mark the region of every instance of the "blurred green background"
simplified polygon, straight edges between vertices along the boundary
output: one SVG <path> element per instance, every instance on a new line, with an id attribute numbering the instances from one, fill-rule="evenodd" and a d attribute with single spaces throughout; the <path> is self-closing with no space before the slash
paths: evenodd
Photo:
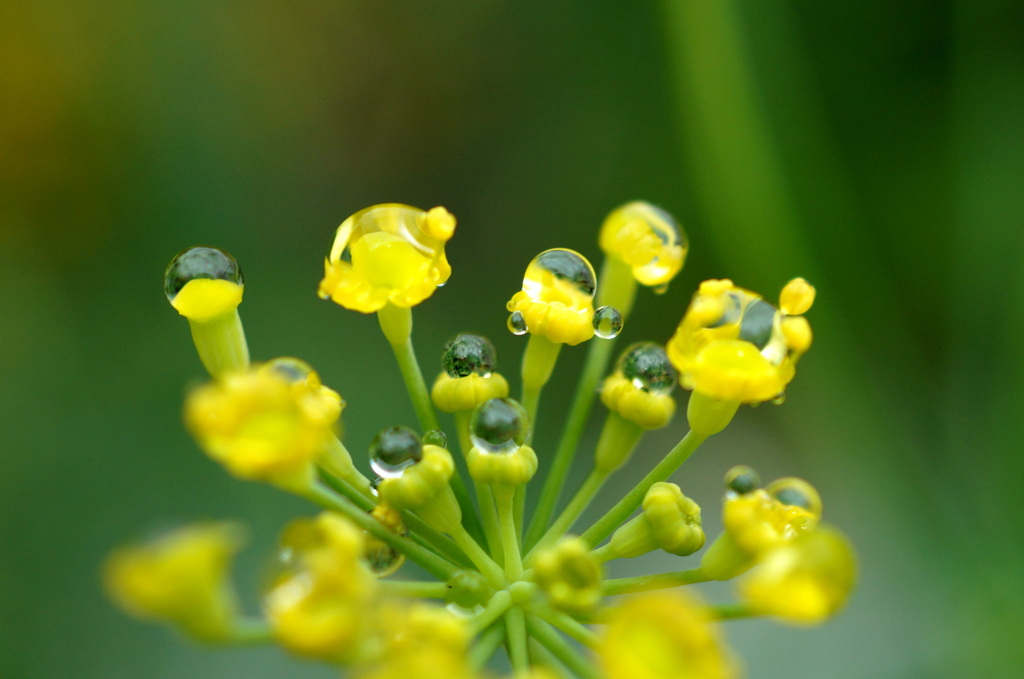
<path id="1" fill-rule="evenodd" d="M 1005 677 L 1024 666 L 1024 548 L 1021 445 L 1024 216 L 1024 4 L 1007 0 L 813 2 L 809 0 L 620 2 L 168 1 L 5 0 L 0 6 L 0 418 L 0 674 L 6 679 L 68 676 L 118 678 L 331 677 L 333 671 L 271 650 L 207 651 L 113 610 L 98 587 L 98 566 L 111 547 L 155 525 L 189 519 L 238 517 L 251 525 L 251 543 L 237 567 L 252 609 L 277 530 L 312 507 L 264 487 L 234 480 L 200 453 L 181 427 L 181 397 L 203 375 L 184 323 L 162 298 L 161 275 L 170 256 L 193 243 L 224 247 L 242 262 L 247 284 L 242 313 L 255 359 L 291 353 L 309 361 L 348 399 L 346 442 L 359 452 L 380 427 L 415 420 L 375 320 L 318 300 L 314 293 L 334 227 L 357 208 L 388 201 L 447 206 L 459 219 L 450 284 L 416 310 L 415 342 L 430 375 L 446 338 L 459 331 L 483 332 L 496 340 L 506 373 L 514 376 L 523 342 L 505 332 L 503 307 L 531 257 L 545 247 L 570 246 L 599 262 L 595 231 L 606 212 L 629 199 L 646 198 L 680 217 L 692 240 L 689 264 L 664 297 L 644 293 L 622 339 L 668 339 L 699 280 L 726 276 L 773 299 L 786 279 L 802 274 L 816 284 L 815 340 L 783 407 L 746 408 L 674 478 L 702 505 L 713 533 L 724 470 L 743 461 L 766 476 L 803 475 L 823 492 L 826 518 L 846 530 L 859 549 L 863 583 L 847 611 L 825 627 L 803 631 L 764 620 L 730 623 L 727 633 L 752 678 Z M 544 399 L 552 416 L 539 423 L 538 450 L 551 445 L 583 351 L 567 350 Z M 686 429 L 681 421 L 649 438 L 622 483 L 634 481 Z M 646 560 L 643 567 L 680 567 L 664 558 Z M 710 599 L 728 600 L 728 588 L 710 589 Z"/>

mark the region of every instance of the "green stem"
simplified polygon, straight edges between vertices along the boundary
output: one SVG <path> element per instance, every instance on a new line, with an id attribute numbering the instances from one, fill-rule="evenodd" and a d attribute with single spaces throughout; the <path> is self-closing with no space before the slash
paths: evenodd
<path id="1" fill-rule="evenodd" d="M 596 648 L 598 641 L 597 635 L 584 625 L 567 614 L 546 605 L 534 605 L 529 608 L 530 613 L 543 620 L 577 641 L 591 648 Z"/>
<path id="2" fill-rule="evenodd" d="M 480 508 L 483 531 L 491 554 L 496 561 L 503 562 L 503 555 L 497 513 L 492 492 L 489 485 L 474 481 L 474 487 Z M 467 456 L 472 447 L 472 441 L 470 437 L 470 427 L 472 412 L 468 411 L 460 411 L 455 413 L 455 418 L 457 433 L 463 456 Z"/>
<path id="3" fill-rule="evenodd" d="M 642 592 L 710 581 L 711 579 L 698 568 L 667 573 L 654 574 L 632 577 L 605 580 L 603 584 L 603 593 L 608 596 L 620 594 Z"/>
<path id="4" fill-rule="evenodd" d="M 506 590 L 502 590 L 495 593 L 490 600 L 484 610 L 469 620 L 468 625 L 469 636 L 474 636 L 480 634 L 495 623 L 512 605 L 512 595 Z"/>
<path id="5" fill-rule="evenodd" d="M 526 619 L 527 628 L 530 634 L 553 653 L 558 660 L 569 670 L 582 679 L 600 679 L 601 675 L 593 664 L 588 660 L 553 628 L 547 622 L 531 616 Z"/>
<path id="6" fill-rule="evenodd" d="M 459 568 L 426 548 L 408 539 L 395 534 L 376 519 L 346 498 L 335 495 L 321 485 L 312 485 L 305 491 L 305 497 L 312 502 L 326 508 L 343 513 L 359 527 L 405 555 L 432 575 L 445 582 L 452 578 Z"/>
<path id="7" fill-rule="evenodd" d="M 259 618 L 241 618 L 235 620 L 227 638 L 223 642 L 235 645 L 260 645 L 270 643 L 274 640 L 273 632 L 266 620 Z"/>
<path id="8" fill-rule="evenodd" d="M 654 469 L 650 472 L 609 511 L 583 534 L 582 538 L 592 545 L 599 545 L 642 504 L 644 496 L 654 483 L 665 481 L 679 468 L 707 437 L 691 431 L 676 445 Z"/>
<path id="9" fill-rule="evenodd" d="M 604 563 L 618 557 L 610 542 L 602 546 L 594 549 L 590 551 L 591 556 L 600 562 Z"/>
<path id="10" fill-rule="evenodd" d="M 506 583 L 503 571 L 467 532 L 463 526 L 456 524 L 452 531 L 451 536 L 464 551 L 480 572 L 488 581 L 490 585 L 496 589 L 503 589 Z"/>
<path id="11" fill-rule="evenodd" d="M 450 590 L 446 582 L 378 580 L 378 584 L 381 590 L 387 594 L 401 597 L 416 598 L 446 599 Z"/>
<path id="12" fill-rule="evenodd" d="M 713 617 L 720 620 L 739 619 L 757 617 L 762 614 L 753 610 L 748 604 L 742 603 L 735 603 L 731 604 L 722 604 L 710 606 L 710 610 Z"/>
<path id="13" fill-rule="evenodd" d="M 418 517 L 408 512 L 402 512 L 402 520 L 410 530 L 411 539 L 446 558 L 450 561 L 461 566 L 467 566 L 471 563 L 463 552 L 451 540 L 427 525 Z M 319 477 L 322 483 L 342 495 L 354 504 L 368 512 L 372 511 L 376 504 L 376 497 L 368 497 L 345 481 L 334 476 L 325 470 L 319 469 Z"/>
<path id="14" fill-rule="evenodd" d="M 378 312 L 378 318 L 382 329 L 391 346 L 422 430 L 426 432 L 432 430 L 441 430 L 439 422 L 416 356 L 411 337 L 412 319 L 410 309 L 403 309 L 390 304 Z M 484 537 L 474 505 L 457 469 L 450 482 L 463 515 L 463 522 L 470 533 L 477 541 L 482 542 Z"/>
<path id="15" fill-rule="evenodd" d="M 507 611 L 505 615 L 509 654 L 513 670 L 518 675 L 527 673 L 529 667 L 529 658 L 527 642 L 527 635 L 525 617 L 522 608 L 514 607 Z"/>
<path id="16" fill-rule="evenodd" d="M 539 665 L 547 669 L 550 674 L 560 679 L 573 679 L 553 654 L 544 646 L 534 638 L 530 636 L 529 641 L 529 648 L 530 656 L 534 667 Z"/>
<path id="17" fill-rule="evenodd" d="M 498 517 L 501 530 L 503 548 L 505 557 L 505 575 L 509 582 L 514 582 L 521 580 L 523 572 L 523 565 L 519 549 L 518 538 L 515 529 L 513 518 L 515 489 L 509 486 L 499 485 L 492 488 L 497 502 Z"/>
<path id="18" fill-rule="evenodd" d="M 494 624 L 489 627 L 481 634 L 479 638 L 470 650 L 468 658 L 470 667 L 476 671 L 482 670 L 501 644 L 505 637 L 505 626 L 500 624 Z"/>
<path id="19" fill-rule="evenodd" d="M 614 347 L 614 340 L 591 340 L 588 344 L 588 352 L 571 406 L 563 434 L 553 459 L 541 494 L 535 506 L 533 516 L 523 544 L 530 546 L 535 545 L 548 526 L 569 472 L 574 455 L 587 422 L 589 412 L 597 393 L 598 384 L 605 372 Z"/>
<path id="20" fill-rule="evenodd" d="M 533 563 L 531 557 L 539 550 L 550 544 L 555 540 L 569 531 L 573 524 L 579 517 L 608 478 L 608 474 L 595 469 L 589 475 L 570 502 L 545 534 L 529 552 L 525 560 L 526 565 Z"/>

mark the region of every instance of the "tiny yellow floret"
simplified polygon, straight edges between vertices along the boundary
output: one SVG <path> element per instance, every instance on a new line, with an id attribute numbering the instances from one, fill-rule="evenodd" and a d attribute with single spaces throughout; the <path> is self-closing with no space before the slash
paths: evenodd
<path id="1" fill-rule="evenodd" d="M 382 605 L 376 616 L 379 636 L 377 654 L 355 675 L 360 679 L 410 679 L 416 677 L 443 677 L 447 679 L 474 679 L 480 676 L 471 669 L 468 659 L 470 636 L 465 620 L 450 613 L 446 609 L 421 603 L 391 601 Z"/>
<path id="2" fill-rule="evenodd" d="M 540 550 L 534 563 L 533 579 L 545 594 L 552 607 L 576 614 L 585 614 L 593 610 L 602 599 L 602 585 L 604 570 L 600 562 L 592 555 L 590 546 L 580 538 L 573 536 L 566 536 L 553 546 Z"/>
<path id="3" fill-rule="evenodd" d="M 669 359 L 679 372 L 682 385 L 714 400 L 743 403 L 756 403 L 780 398 L 795 374 L 795 364 L 810 345 L 810 327 L 803 318 L 780 312 L 754 293 L 737 287 L 730 280 L 712 280 L 702 283 L 667 347 Z M 792 309 L 808 309 L 814 292 L 797 294 L 800 286 L 791 284 Z"/>
<path id="4" fill-rule="evenodd" d="M 775 616 L 789 622 L 806 625 L 820 624 L 838 612 L 846 603 L 856 578 L 856 565 L 852 550 L 846 538 L 834 529 L 821 526 L 767 552 L 753 571 L 740 582 L 739 589 L 741 596 L 758 612 Z"/>
<path id="5" fill-rule="evenodd" d="M 340 405 L 330 395 L 308 386 L 297 386 L 276 372 L 258 369 L 225 375 L 221 380 L 195 389 L 185 401 L 185 422 L 205 452 L 240 478 L 266 481 L 289 487 L 304 487 L 312 480 L 313 462 L 331 440 Z"/>
<path id="6" fill-rule="evenodd" d="M 612 211 L 605 220 L 601 228 L 599 239 L 600 246 L 605 253 L 620 260 L 631 267 L 634 278 L 642 285 L 652 287 L 661 292 L 683 267 L 688 248 L 688 242 L 685 234 L 673 217 L 658 207 L 642 201 L 634 201 L 626 204 Z"/>
<path id="7" fill-rule="evenodd" d="M 316 518 L 294 522 L 287 529 L 282 540 L 282 555 L 286 568 L 264 598 L 264 607 L 275 636 L 284 647 L 299 655 L 334 661 L 351 660 L 359 656 L 368 633 L 368 625 L 376 597 L 375 579 L 362 559 L 366 547 L 362 532 L 341 515 L 325 511 Z"/>
<path id="8" fill-rule="evenodd" d="M 637 387 L 633 381 L 624 376 L 620 371 L 607 377 L 602 385 L 600 395 L 602 403 L 609 409 L 646 430 L 662 428 L 670 422 L 675 412 L 676 404 L 670 393 L 660 393 Z"/>
<path id="9" fill-rule="evenodd" d="M 812 307 L 816 293 L 816 289 L 801 277 L 792 280 L 784 286 L 780 296 L 780 310 L 787 315 L 803 315 Z"/>
<path id="10" fill-rule="evenodd" d="M 410 308 L 430 297 L 437 288 L 446 282 L 451 272 L 444 250 L 445 244 L 455 232 L 455 218 L 443 208 L 437 207 L 427 211 L 401 204 L 381 204 L 364 209 L 347 218 L 337 230 L 335 240 L 325 266 L 325 275 L 319 286 L 319 295 L 325 299 L 331 299 L 343 307 L 366 313 L 378 312 L 389 303 L 401 308 Z"/>
<path id="11" fill-rule="evenodd" d="M 109 557 L 104 566 L 104 581 L 109 595 L 125 610 L 139 617 L 169 621 L 179 626 L 190 635 L 203 641 L 217 641 L 228 637 L 237 613 L 237 598 L 228 578 L 231 561 L 241 542 L 239 526 L 227 523 L 208 523 L 186 526 L 167 533 L 148 543 L 120 548 Z"/>
<path id="12" fill-rule="evenodd" d="M 507 304 L 507 311 L 521 315 L 527 332 L 545 337 L 554 343 L 576 345 L 594 337 L 594 296 L 596 289 L 596 276 L 590 263 L 580 254 L 569 249 L 555 248 L 541 253 L 531 261 L 524 276 L 522 290 L 514 294 Z"/>
<path id="13" fill-rule="evenodd" d="M 736 676 L 734 664 L 719 638 L 718 632 L 705 607 L 692 597 L 676 590 L 662 593 L 639 595 L 628 599 L 612 613 L 598 651 L 600 662 L 608 679 L 730 679 Z"/>

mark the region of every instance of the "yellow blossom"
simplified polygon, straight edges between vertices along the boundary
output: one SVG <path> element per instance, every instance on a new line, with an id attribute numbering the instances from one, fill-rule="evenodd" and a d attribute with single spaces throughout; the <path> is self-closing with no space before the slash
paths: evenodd
<path id="1" fill-rule="evenodd" d="M 567 536 L 554 545 L 540 550 L 534 563 L 534 579 L 553 607 L 573 613 L 582 614 L 593 610 L 602 599 L 602 583 L 604 572 L 601 563 L 592 556 L 590 546 L 578 537 Z"/>
<path id="2" fill-rule="evenodd" d="M 798 624 L 819 624 L 838 612 L 846 602 L 853 587 L 856 575 L 856 566 L 852 550 L 846 538 L 834 529 L 822 526 L 766 552 L 754 570 L 740 582 L 739 589 L 741 595 L 755 611 L 776 616 L 784 620 Z"/>
<path id="3" fill-rule="evenodd" d="M 393 601 L 383 605 L 378 613 L 379 632 L 382 637 L 380 651 L 357 675 L 361 679 L 409 679 L 415 677 L 442 677 L 446 679 L 472 679 L 477 676 L 468 663 L 469 634 L 465 621 L 442 608 L 425 604 Z"/>
<path id="4" fill-rule="evenodd" d="M 534 449 L 526 444 L 530 431 L 529 418 L 524 409 L 516 400 L 505 398 L 494 398 L 477 407 L 470 424 L 471 438 L 473 445 L 467 455 L 467 464 L 470 475 L 477 482 L 497 485 L 516 486 L 529 482 L 538 469 L 538 460 Z"/>
<path id="5" fill-rule="evenodd" d="M 649 342 L 641 342 L 631 346 L 624 351 L 618 362 L 616 371 L 605 380 L 601 389 L 601 398 L 605 406 L 644 429 L 654 429 L 667 426 L 675 411 L 675 402 L 671 395 L 676 383 L 676 373 L 666 355 L 664 348 L 657 344 Z"/>
<path id="6" fill-rule="evenodd" d="M 754 556 L 815 527 L 821 515 L 821 502 L 817 491 L 803 479 L 788 477 L 774 482 L 764 489 L 759 489 L 745 494 L 728 497 L 723 508 L 723 525 L 742 550 Z"/>
<path id="7" fill-rule="evenodd" d="M 611 212 L 602 225 L 599 238 L 600 247 L 606 254 L 619 260 L 631 267 L 633 276 L 640 284 L 655 288 L 655 292 L 664 292 L 668 284 L 683 267 L 688 248 L 688 242 L 685 234 L 673 217 L 660 208 L 642 201 L 635 201 L 626 204 Z"/>
<path id="8" fill-rule="evenodd" d="M 444 371 L 436 378 L 430 395 L 436 407 L 445 412 L 471 411 L 484 402 L 492 398 L 503 398 L 508 395 L 509 387 L 504 377 L 495 371 L 496 352 L 492 343 L 485 337 L 468 334 L 459 334 L 446 345 L 442 360 Z"/>
<path id="9" fill-rule="evenodd" d="M 233 474 L 244 479 L 269 481 L 282 486 L 302 488 L 312 480 L 314 460 L 325 448 L 333 436 L 333 429 L 341 404 L 321 390 L 295 384 L 275 369 L 255 369 L 246 372 L 224 375 L 221 380 L 195 389 L 186 400 L 185 423 L 204 450 Z"/>
<path id="10" fill-rule="evenodd" d="M 530 333 L 542 336 L 554 343 L 576 345 L 592 338 L 594 334 L 594 296 L 596 289 L 596 276 L 590 263 L 581 255 L 573 250 L 558 248 L 542 252 L 531 261 L 524 276 L 522 290 L 516 293 L 506 305 L 511 314 L 509 321 L 510 329 L 517 334 Z"/>
<path id="11" fill-rule="evenodd" d="M 378 312 L 389 303 L 397 307 L 410 308 L 429 298 L 437 288 L 446 282 L 451 272 L 443 247 L 454 233 L 455 218 L 441 206 L 427 211 L 400 204 L 380 204 L 363 209 L 346 219 L 338 229 L 330 254 L 325 265 L 325 275 L 319 286 L 319 295 L 325 299 L 331 299 L 343 307 L 366 313 Z"/>
<path id="12" fill-rule="evenodd" d="M 207 641 L 217 641 L 227 637 L 237 613 L 237 599 L 228 579 L 231 560 L 240 545 L 240 530 L 236 525 L 225 523 L 206 523 L 186 526 L 167 533 L 148 543 L 120 548 L 109 557 L 104 566 L 104 578 L 107 592 L 125 610 L 140 617 L 173 622 L 193 637 Z"/>
<path id="13" fill-rule="evenodd" d="M 754 293 L 737 287 L 730 280 L 710 280 L 702 283 L 668 345 L 668 356 L 679 371 L 682 385 L 714 400 L 730 402 L 755 403 L 779 398 L 795 374 L 795 364 L 811 344 L 810 326 L 804 318 L 780 312 Z M 813 288 L 803 282 L 786 286 L 786 309 L 805 312 L 813 299 Z"/>
<path id="14" fill-rule="evenodd" d="M 705 607 L 693 598 L 677 590 L 662 593 L 639 595 L 626 600 L 613 612 L 598 650 L 600 661 L 608 679 L 729 679 L 737 675 L 733 663 L 718 636 L 717 630 Z"/>
<path id="15" fill-rule="evenodd" d="M 275 636 L 281 644 L 296 654 L 330 660 L 350 660 L 358 656 L 363 642 L 367 637 L 367 621 L 375 601 L 375 579 L 363 560 L 365 544 L 362 532 L 340 515 L 326 511 L 314 519 L 292 522 L 282 538 L 281 555 L 285 568 L 265 597 L 264 607 Z"/>

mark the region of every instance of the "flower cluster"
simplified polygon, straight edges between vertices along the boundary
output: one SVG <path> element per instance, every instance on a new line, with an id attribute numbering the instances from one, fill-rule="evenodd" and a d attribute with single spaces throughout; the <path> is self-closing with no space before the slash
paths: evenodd
<path id="1" fill-rule="evenodd" d="M 417 413 L 419 431 L 387 422 L 368 445 L 367 465 L 357 464 L 343 440 L 339 419 L 346 402 L 306 362 L 286 356 L 251 364 L 238 309 L 244 288 L 241 270 L 231 255 L 214 248 L 192 247 L 173 258 L 165 274 L 165 292 L 174 309 L 187 318 L 200 360 L 212 379 L 187 395 L 184 421 L 203 451 L 238 478 L 271 484 L 320 508 L 320 513 L 294 521 L 281 537 L 276 568 L 258 616 L 243 613 L 230 578 L 232 556 L 242 546 L 241 529 L 233 523 L 197 523 L 113 552 L 103 572 L 112 599 L 133 615 L 168 622 L 199 641 L 220 644 L 276 643 L 299 656 L 335 664 L 364 679 L 432 676 L 465 679 L 487 676 L 503 647 L 516 677 L 725 679 L 740 676 L 740 664 L 723 643 L 720 620 L 767 615 L 798 624 L 818 624 L 841 610 L 853 588 L 856 568 L 852 551 L 843 534 L 821 522 L 822 502 L 813 485 L 788 477 L 763 485 L 753 469 L 735 466 L 726 473 L 721 532 L 706 545 L 701 507 L 669 478 L 704 441 L 728 426 L 741 404 L 779 403 L 812 339 L 807 313 L 815 290 L 800 277 L 784 286 L 778 308 L 726 279 L 702 282 L 669 342 L 635 341 L 612 363 L 612 350 L 641 285 L 662 293 L 684 264 L 689 243 L 673 217 L 648 203 L 633 202 L 612 211 L 599 231 L 605 257 L 599 278 L 586 258 L 571 249 L 549 249 L 534 258 L 507 304 L 509 332 L 525 337 L 518 399 L 510 398 L 509 380 L 497 371 L 496 349 L 486 337 L 459 333 L 443 348 L 438 375 L 428 390 L 412 343 L 412 308 L 430 296 L 451 276 L 444 245 L 454 235 L 456 219 L 441 206 L 426 211 L 399 204 L 376 205 L 357 212 L 340 224 L 318 293 L 348 309 L 377 315 Z M 690 431 L 590 527 L 578 521 L 611 475 L 623 469 L 647 431 L 672 426 L 677 385 L 691 392 L 686 411 Z M 559 442 L 534 440 L 534 422 L 559 412 L 540 408 L 541 392 L 552 377 L 562 346 L 589 343 L 582 374 Z M 691 561 L 678 571 L 609 579 L 605 564 L 657 550 Z M 711 605 L 689 590 L 698 582 L 736 579 L 735 601 Z M 598 393 L 607 412 L 596 447 L 589 455 L 579 450 L 583 430 Z M 574 460 L 590 468 L 584 481 L 563 504 L 560 496 Z M 402 578 L 403 566 L 412 563 L 420 569 Z"/>

